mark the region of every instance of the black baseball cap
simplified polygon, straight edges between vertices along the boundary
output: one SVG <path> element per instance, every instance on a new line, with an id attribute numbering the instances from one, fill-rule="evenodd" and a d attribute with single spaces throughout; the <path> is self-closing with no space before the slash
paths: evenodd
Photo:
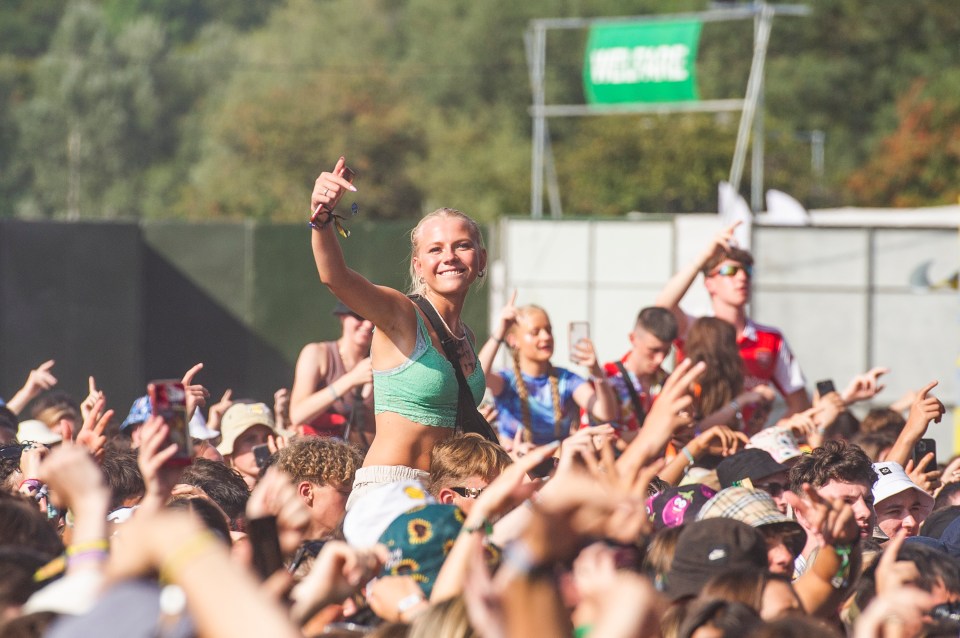
<path id="1" fill-rule="evenodd" d="M 713 518 L 687 524 L 678 537 L 674 558 L 670 570 L 665 577 L 665 593 L 673 600 L 697 595 L 710 578 L 720 573 L 739 568 L 754 568 L 762 570 L 767 569 L 767 550 L 765 538 L 758 530 L 742 522 L 727 518 Z"/>
<path id="2" fill-rule="evenodd" d="M 354 311 L 341 301 L 338 301 L 332 312 L 333 316 L 337 316 L 350 315 L 362 321 L 365 319 L 360 314 Z"/>
<path id="3" fill-rule="evenodd" d="M 770 475 L 789 470 L 789 467 L 774 460 L 772 456 L 766 451 L 758 448 L 747 448 L 723 460 L 716 468 L 718 480 L 722 488 L 728 488 L 747 478 L 754 482 L 758 481 Z"/>

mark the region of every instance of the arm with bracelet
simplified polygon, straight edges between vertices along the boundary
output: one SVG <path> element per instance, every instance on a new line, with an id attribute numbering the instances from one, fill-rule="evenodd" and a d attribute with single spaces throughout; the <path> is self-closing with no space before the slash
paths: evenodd
<path id="1" fill-rule="evenodd" d="M 808 558 L 806 571 L 794 582 L 794 589 L 805 611 L 813 616 L 832 617 L 843 600 L 849 593 L 860 567 L 861 557 L 859 528 L 850 505 L 838 500 L 829 501 L 819 496 L 810 485 L 804 484 L 802 496 L 789 491 L 784 498 L 823 538 L 824 543 Z"/>
<path id="2" fill-rule="evenodd" d="M 533 450 L 506 468 L 482 493 L 474 504 L 436 579 L 431 595 L 431 602 L 438 602 L 457 596 L 462 592 L 473 553 L 493 532 L 493 522 L 517 506 L 530 496 L 539 483 L 526 480 L 526 474 L 544 460 L 552 455 L 558 444 L 554 443 Z"/>
<path id="3" fill-rule="evenodd" d="M 55 502 L 72 513 L 73 525 L 66 551 L 68 573 L 84 570 L 100 570 L 108 556 L 107 527 L 106 517 L 109 505 L 110 493 L 104 482 L 101 471 L 85 448 L 78 446 L 69 446 L 56 449 L 44 460 L 40 468 L 40 477 L 48 486 Z"/>
<path id="4" fill-rule="evenodd" d="M 698 435 L 683 447 L 680 451 L 658 475 L 663 480 L 673 486 L 677 486 L 692 466 L 708 452 L 725 456 L 733 454 L 739 449 L 747 444 L 749 440 L 744 433 L 735 431 L 724 425 L 716 425 Z"/>

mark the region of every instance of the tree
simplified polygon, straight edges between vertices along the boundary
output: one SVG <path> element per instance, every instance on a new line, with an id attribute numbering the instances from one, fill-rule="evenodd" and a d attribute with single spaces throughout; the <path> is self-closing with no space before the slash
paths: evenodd
<path id="1" fill-rule="evenodd" d="M 862 203 L 883 206 L 907 207 L 956 203 L 960 192 L 960 98 L 955 91 L 960 79 L 960 70 L 955 69 L 932 80 L 919 80 L 898 100 L 897 109 L 899 123 L 896 130 L 882 140 L 875 155 L 863 167 L 852 174 L 847 183 L 849 189 Z"/>

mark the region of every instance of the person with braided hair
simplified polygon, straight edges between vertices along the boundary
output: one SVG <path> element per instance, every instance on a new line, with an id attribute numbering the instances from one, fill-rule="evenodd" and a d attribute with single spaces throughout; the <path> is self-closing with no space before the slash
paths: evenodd
<path id="1" fill-rule="evenodd" d="M 516 292 L 501 312 L 499 320 L 478 356 L 485 372 L 487 385 L 493 395 L 498 413 L 498 428 L 502 444 L 509 450 L 519 430 L 524 441 L 539 445 L 566 438 L 579 424 L 579 412 L 582 407 L 599 423 L 615 420 L 618 414 L 616 397 L 599 364 L 593 344 L 589 339 L 582 339 L 571 354 L 572 360 L 590 370 L 590 381 L 569 370 L 555 366 L 550 362 L 554 349 L 554 340 L 549 317 L 544 309 L 534 305 L 515 307 Z M 501 343 L 507 343 L 513 357 L 513 367 L 497 372 L 492 371 L 493 361 Z"/>

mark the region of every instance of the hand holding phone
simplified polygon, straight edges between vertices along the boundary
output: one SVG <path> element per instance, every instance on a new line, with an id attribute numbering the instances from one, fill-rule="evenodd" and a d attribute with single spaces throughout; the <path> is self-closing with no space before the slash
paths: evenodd
<path id="1" fill-rule="evenodd" d="M 835 388 L 834 384 L 832 380 L 826 379 L 828 380 L 822 380 L 817 382 L 816 386 L 817 392 L 819 397 L 823 397 L 830 393 L 835 392 Z"/>
<path id="2" fill-rule="evenodd" d="M 269 466 L 271 459 L 271 453 L 267 444 L 263 444 L 252 447 L 252 449 L 257 467 L 261 470 Z"/>
<path id="3" fill-rule="evenodd" d="M 165 463 L 171 465 L 187 465 L 191 462 L 193 454 L 192 443 L 189 433 L 186 415 L 186 393 L 183 383 L 178 380 L 155 380 L 148 384 L 147 388 L 153 415 L 162 417 L 168 428 L 168 435 L 165 447 L 171 443 L 177 444 L 177 452 Z"/>
<path id="4" fill-rule="evenodd" d="M 577 344 L 584 339 L 589 339 L 590 333 L 590 324 L 586 321 L 576 321 L 570 322 L 568 331 L 569 339 L 569 345 L 570 359 L 575 363 L 580 363 L 575 355 Z"/>
<path id="5" fill-rule="evenodd" d="M 937 459 L 936 440 L 931 438 L 922 438 L 914 445 L 913 456 L 914 466 L 916 467 L 925 456 L 932 452 L 934 455 L 932 461 L 926 466 L 931 469 L 937 469 Z"/>

